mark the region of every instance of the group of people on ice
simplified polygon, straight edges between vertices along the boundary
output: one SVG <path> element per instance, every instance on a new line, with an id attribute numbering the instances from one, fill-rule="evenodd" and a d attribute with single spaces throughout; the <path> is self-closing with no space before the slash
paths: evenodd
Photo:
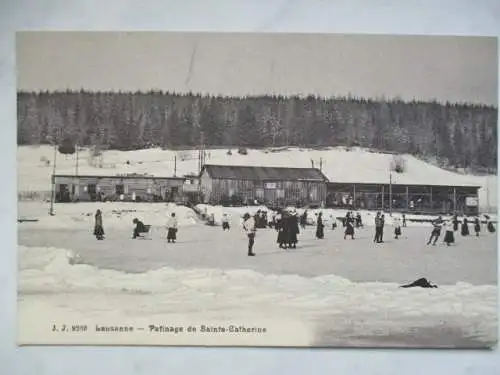
<path id="1" fill-rule="evenodd" d="M 176 239 L 177 239 L 178 223 L 175 213 L 171 213 L 170 217 L 168 219 L 166 224 L 167 232 L 167 240 L 170 244 L 170 242 L 175 243 Z M 152 226 L 148 225 L 145 225 L 142 221 L 137 218 L 132 219 L 133 226 L 133 230 L 132 239 L 142 238 L 144 234 L 149 232 Z M 103 240 L 105 235 L 102 216 L 102 212 L 99 208 L 95 214 L 94 230 L 93 233 L 97 240 Z"/>
<path id="2" fill-rule="evenodd" d="M 455 236 L 454 232 L 458 231 L 460 226 L 461 235 L 465 237 L 470 235 L 468 217 L 464 217 L 461 223 L 457 215 L 454 215 L 451 220 L 444 220 L 440 215 L 436 220 L 432 222 L 433 229 L 426 245 L 436 245 L 441 233 L 443 227 L 445 230 L 445 234 L 443 242 L 448 246 L 455 242 Z M 481 221 L 478 216 L 473 220 L 475 236 L 479 236 L 481 229 Z M 484 215 L 487 220 L 487 231 L 493 234 L 496 230 L 488 215 Z"/>

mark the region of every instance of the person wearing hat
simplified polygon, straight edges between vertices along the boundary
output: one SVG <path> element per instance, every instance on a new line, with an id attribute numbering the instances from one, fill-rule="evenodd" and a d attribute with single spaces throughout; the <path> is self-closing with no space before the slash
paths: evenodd
<path id="1" fill-rule="evenodd" d="M 245 213 L 243 217 L 243 228 L 245 231 L 247 235 L 248 239 L 248 256 L 255 256 L 255 253 L 253 251 L 253 247 L 255 239 L 256 231 L 255 224 L 255 220 L 249 213 Z"/>
<path id="2" fill-rule="evenodd" d="M 289 248 L 296 248 L 296 245 L 298 241 L 297 235 L 299 234 L 299 221 L 297 211 L 293 209 L 288 219 L 288 231 L 287 235 L 288 245 Z"/>
<path id="3" fill-rule="evenodd" d="M 323 239 L 324 237 L 324 226 L 322 216 L 322 212 L 319 212 L 317 217 L 316 236 L 317 239 Z"/>

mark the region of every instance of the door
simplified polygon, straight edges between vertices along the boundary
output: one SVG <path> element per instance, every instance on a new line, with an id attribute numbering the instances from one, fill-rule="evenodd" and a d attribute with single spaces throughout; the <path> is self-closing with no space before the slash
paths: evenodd
<path id="1" fill-rule="evenodd" d="M 97 196 L 96 185 L 97 184 L 88 184 L 87 187 L 87 191 L 90 197 L 91 201 L 96 201 Z"/>

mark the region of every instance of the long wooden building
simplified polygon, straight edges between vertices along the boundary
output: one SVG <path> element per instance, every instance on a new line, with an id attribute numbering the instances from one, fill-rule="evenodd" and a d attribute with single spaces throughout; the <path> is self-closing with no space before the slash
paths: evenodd
<path id="1" fill-rule="evenodd" d="M 226 204 L 237 205 L 257 202 L 271 206 L 281 206 L 292 205 L 296 206 L 311 205 L 321 205 L 325 203 L 327 178 L 319 169 L 311 168 L 295 168 L 252 166 L 206 165 L 202 169 L 200 175 L 200 186 L 204 202 L 212 204 Z"/>
<path id="2" fill-rule="evenodd" d="M 107 200 L 112 201 L 120 200 L 127 201 L 174 201 L 183 194 L 186 177 L 158 177 L 146 175 L 124 175 L 110 176 L 88 175 L 54 175 L 55 198 L 55 202 L 94 201 L 103 201 Z"/>

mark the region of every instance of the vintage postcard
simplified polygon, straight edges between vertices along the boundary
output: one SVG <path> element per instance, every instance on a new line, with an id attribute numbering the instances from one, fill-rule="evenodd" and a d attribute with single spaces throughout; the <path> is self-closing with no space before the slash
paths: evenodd
<path id="1" fill-rule="evenodd" d="M 23 345 L 121 345 L 331 347 L 489 348 L 497 343 L 497 189 L 498 45 L 497 38 L 436 36 L 127 32 L 19 32 L 17 37 L 18 215 L 18 344 Z"/>

